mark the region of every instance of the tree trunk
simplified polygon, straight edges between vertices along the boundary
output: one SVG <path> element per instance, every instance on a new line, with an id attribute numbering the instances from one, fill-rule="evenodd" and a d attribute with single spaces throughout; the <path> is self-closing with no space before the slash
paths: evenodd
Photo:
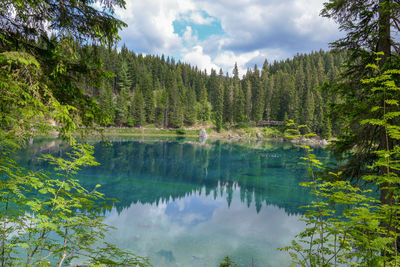
<path id="1" fill-rule="evenodd" d="M 383 65 L 391 55 L 391 35 L 390 31 L 391 25 L 390 26 L 391 14 L 390 7 L 389 7 L 391 0 L 379 0 L 379 20 L 378 18 L 379 26 L 379 33 L 377 47 L 377 52 L 383 52 L 384 54 L 382 57 L 381 64 Z"/>

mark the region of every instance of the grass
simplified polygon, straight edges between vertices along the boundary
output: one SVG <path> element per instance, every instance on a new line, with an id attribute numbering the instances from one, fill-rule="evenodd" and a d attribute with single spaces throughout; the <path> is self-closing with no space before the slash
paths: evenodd
<path id="1" fill-rule="evenodd" d="M 116 127 L 102 128 L 101 131 L 104 136 L 160 136 L 183 137 L 198 137 L 200 129 L 204 127 L 200 126 L 174 129 L 169 129 L 157 128 L 153 123 L 140 128 L 120 128 Z M 243 128 L 231 127 L 222 129 L 218 132 L 208 124 L 204 128 L 211 139 L 259 139 L 256 134 L 261 133 L 263 137 L 262 139 L 273 139 L 282 137 L 282 131 L 277 127 L 262 127 L 246 126 L 245 124 Z M 95 130 L 92 134 L 97 135 Z"/>

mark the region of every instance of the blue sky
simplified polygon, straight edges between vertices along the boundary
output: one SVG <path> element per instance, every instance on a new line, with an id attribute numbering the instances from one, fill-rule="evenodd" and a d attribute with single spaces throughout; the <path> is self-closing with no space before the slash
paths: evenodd
<path id="1" fill-rule="evenodd" d="M 126 10 L 117 9 L 115 14 L 129 25 L 121 32 L 122 42 L 129 48 L 137 53 L 171 56 L 177 59 L 197 66 L 201 69 L 207 69 L 208 74 L 211 68 L 217 69 L 221 68 L 230 74 L 236 61 L 242 75 L 246 69 L 256 64 L 261 66 L 266 58 L 270 62 L 291 57 L 298 53 L 305 53 L 321 49 L 328 49 L 328 43 L 338 39 L 341 35 L 336 24 L 329 19 L 320 17 L 319 13 L 323 6 L 323 0 L 145 0 L 127 0 Z"/>

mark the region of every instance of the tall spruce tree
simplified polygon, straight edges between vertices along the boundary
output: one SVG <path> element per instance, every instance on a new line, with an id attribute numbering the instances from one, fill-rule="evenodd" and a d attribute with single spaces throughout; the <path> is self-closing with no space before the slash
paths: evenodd
<path id="1" fill-rule="evenodd" d="M 117 87 L 119 91 L 116 102 L 115 113 L 115 121 L 116 125 L 121 126 L 128 126 L 129 118 L 129 110 L 131 101 L 130 94 L 131 81 L 128 76 L 128 69 L 126 61 L 122 61 L 120 67 L 118 74 L 119 74 L 118 78 Z"/>
<path id="2" fill-rule="evenodd" d="M 225 85 L 224 80 L 221 80 L 219 84 L 218 89 L 216 95 L 216 101 L 214 109 L 214 117 L 216 129 L 219 133 L 222 128 L 224 123 L 223 122 L 223 114 L 224 102 L 223 104 L 224 96 L 224 89 Z"/>
<path id="3" fill-rule="evenodd" d="M 131 106 L 131 114 L 132 122 L 135 127 L 139 127 L 144 125 L 146 119 L 145 104 L 144 98 L 142 93 L 141 90 L 140 86 L 136 86 L 133 99 Z"/>
<path id="4" fill-rule="evenodd" d="M 155 110 L 155 105 L 154 88 L 151 73 L 144 68 L 141 74 L 139 79 L 140 91 L 142 92 L 144 101 L 145 115 L 146 120 L 149 124 L 154 122 Z"/>
<path id="5" fill-rule="evenodd" d="M 167 120 L 167 125 L 176 128 L 182 127 L 183 125 L 183 118 L 184 120 L 182 109 L 183 105 L 182 105 L 177 82 L 175 78 L 173 78 L 172 84 L 169 84 L 168 91 L 168 97 L 167 114 L 166 112 Z M 175 75 L 171 74 L 169 74 L 173 77 Z"/>
<path id="6" fill-rule="evenodd" d="M 245 117 L 247 122 L 251 121 L 252 119 L 253 101 L 252 92 L 253 94 L 252 85 L 250 79 L 246 79 L 244 83 L 245 97 Z"/>
<path id="7" fill-rule="evenodd" d="M 260 73 L 257 67 L 257 65 L 254 65 L 254 70 L 251 76 L 252 98 L 252 120 L 256 122 L 260 121 L 262 119 L 263 111 L 265 103 L 264 102 L 264 89 L 262 86 L 261 78 Z"/>
<path id="8" fill-rule="evenodd" d="M 240 125 L 246 121 L 245 110 L 245 96 L 243 91 L 241 87 L 241 83 L 235 83 L 233 88 L 235 97 L 234 100 L 234 107 L 233 114 L 234 118 L 233 118 L 235 123 Z M 229 87 L 232 88 L 232 86 Z"/>
<path id="9" fill-rule="evenodd" d="M 196 104 L 196 96 L 195 92 L 192 88 L 188 88 L 186 97 L 185 98 L 186 101 L 185 104 L 184 121 L 186 125 L 192 125 L 196 124 L 197 120 L 197 116 L 196 111 L 194 104 L 195 102 Z"/>
<path id="10" fill-rule="evenodd" d="M 364 174 L 381 170 L 378 169 L 367 169 L 366 165 L 378 158 L 374 151 L 383 149 L 386 145 L 384 128 L 378 125 L 360 124 L 363 120 L 372 117 L 371 105 L 367 105 L 371 100 L 369 94 L 369 89 L 365 89 L 360 83 L 361 79 L 369 78 L 373 73 L 372 68 L 365 68 L 366 64 L 374 63 L 376 56 L 373 52 L 382 52 L 380 64 L 383 72 L 387 68 L 399 66 L 400 62 L 399 53 L 399 40 L 393 39 L 393 33 L 400 33 L 399 22 L 400 4 L 396 1 L 388 0 L 370 1 L 344 1 L 332 0 L 325 3 L 322 15 L 333 19 L 339 23 L 340 29 L 346 31 L 346 35 L 332 44 L 333 48 L 340 50 L 347 50 L 348 59 L 345 66 L 342 80 L 332 86 L 327 87 L 330 94 L 340 97 L 341 103 L 333 103 L 332 117 L 340 118 L 341 130 L 337 140 L 332 148 L 340 161 L 340 155 L 351 155 L 351 157 L 339 162 L 344 177 L 360 178 Z M 381 200 L 386 202 L 386 190 L 381 189 Z M 394 146 L 397 141 L 389 140 L 390 149 Z"/>
<path id="11" fill-rule="evenodd" d="M 216 128 L 219 133 L 224 123 L 223 124 L 223 120 L 224 102 L 223 104 L 224 98 L 224 92 L 225 84 L 229 81 L 229 77 L 224 78 L 223 73 L 221 68 L 218 78 L 218 86 L 217 90 L 215 94 L 215 102 L 213 110 L 215 123 Z"/>
<path id="12" fill-rule="evenodd" d="M 398 130 L 392 131 L 388 126 L 398 127 L 400 120 L 398 116 L 400 110 L 397 100 L 400 99 L 400 90 L 390 90 L 400 83 L 400 75 L 392 75 L 386 70 L 399 69 L 400 65 L 399 45 L 398 40 L 392 38 L 393 31 L 398 35 L 400 31 L 399 23 L 400 7 L 399 1 L 393 0 L 365 1 L 344 1 L 332 0 L 326 3 L 322 14 L 336 20 L 342 29 L 347 31 L 345 37 L 331 44 L 335 49 L 347 49 L 349 57 L 341 81 L 335 85 L 327 87 L 331 94 L 338 94 L 342 102 L 334 104 L 334 116 L 340 114 L 340 121 L 342 128 L 336 141 L 332 147 L 338 159 L 338 167 L 342 172 L 342 179 L 350 177 L 359 182 L 361 178 L 370 177 L 377 177 L 367 180 L 374 183 L 379 187 L 381 215 L 379 223 L 388 232 L 394 233 L 396 242 L 390 245 L 396 247 L 388 253 L 384 253 L 385 260 L 398 262 L 398 253 L 400 245 L 399 228 L 391 223 L 393 218 L 397 222 L 398 214 L 393 215 L 392 210 L 398 210 L 398 197 L 396 193 L 399 187 L 398 178 L 400 174 L 399 168 L 388 166 L 395 162 L 399 162 L 399 154 L 391 151 L 399 150 Z M 375 78 L 377 69 L 387 77 L 379 81 Z M 378 86 L 370 88 L 369 79 L 374 80 Z M 389 78 L 392 85 L 387 84 L 381 85 L 382 81 Z M 387 102 L 388 97 L 397 103 Z M 376 57 L 381 59 L 374 65 Z M 374 166 L 374 168 L 367 168 L 367 166 Z M 384 159 L 381 154 L 385 154 Z"/>
<path id="13" fill-rule="evenodd" d="M 207 90 L 205 86 L 204 85 L 200 93 L 200 97 L 197 110 L 198 110 L 198 117 L 200 121 L 204 123 L 205 122 L 209 120 L 211 115 L 211 106 L 209 102 L 208 101 L 208 95 Z"/>
<path id="14" fill-rule="evenodd" d="M 112 125 L 114 124 L 115 116 L 115 108 L 113 96 L 113 88 L 111 82 L 112 81 L 108 81 L 98 90 L 100 90 L 99 95 L 99 103 L 100 107 L 103 111 L 108 117 L 108 121 L 104 123 L 106 124 L 104 125 Z"/>

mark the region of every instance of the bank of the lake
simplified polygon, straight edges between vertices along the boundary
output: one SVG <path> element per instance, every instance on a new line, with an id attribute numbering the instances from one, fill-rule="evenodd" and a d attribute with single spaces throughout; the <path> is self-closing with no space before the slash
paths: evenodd
<path id="1" fill-rule="evenodd" d="M 132 136 L 155 137 L 173 137 L 198 138 L 201 130 L 204 130 L 207 135 L 207 139 L 214 141 L 219 140 L 229 142 L 237 142 L 254 140 L 265 141 L 281 141 L 279 142 L 290 141 L 284 137 L 284 127 L 247 127 L 241 128 L 233 127 L 226 129 L 221 129 L 219 132 L 210 125 L 202 125 L 177 129 L 173 128 L 158 128 L 151 125 L 147 127 L 108 127 L 92 129 L 90 131 L 86 131 L 86 135 L 90 138 L 99 139 L 103 137 L 107 139 L 114 137 L 127 137 Z M 313 138 L 305 138 L 290 140 L 293 143 L 310 145 L 314 146 L 327 145 L 329 141 L 317 136 Z"/>

